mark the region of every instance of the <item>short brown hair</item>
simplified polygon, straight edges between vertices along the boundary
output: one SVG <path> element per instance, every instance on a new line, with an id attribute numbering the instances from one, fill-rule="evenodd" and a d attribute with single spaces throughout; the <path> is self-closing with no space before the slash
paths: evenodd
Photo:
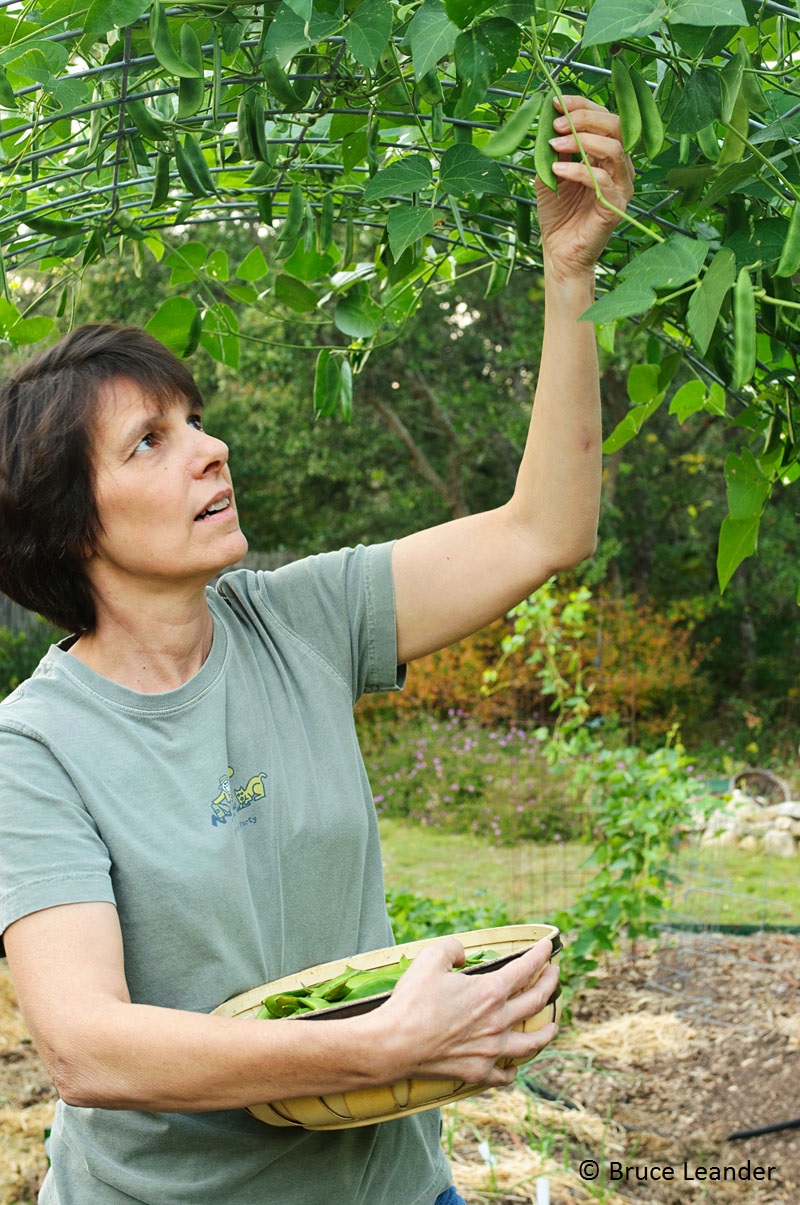
<path id="1" fill-rule="evenodd" d="M 202 398 L 188 367 L 155 338 L 136 326 L 114 323 L 92 323 L 81 326 L 26 362 L 0 385 L 0 590 L 13 600 L 69 632 L 91 632 L 96 622 L 95 604 L 85 570 L 85 557 L 101 529 L 95 502 L 91 450 L 92 425 L 102 385 L 120 376 L 136 383 L 148 398 L 167 404 L 184 397 L 192 407 L 202 407 Z"/>

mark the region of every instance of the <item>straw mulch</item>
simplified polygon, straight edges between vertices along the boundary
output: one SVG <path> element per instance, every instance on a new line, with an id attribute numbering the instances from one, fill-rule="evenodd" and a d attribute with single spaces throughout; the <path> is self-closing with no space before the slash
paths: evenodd
<path id="1" fill-rule="evenodd" d="M 546 1179 L 550 1205 L 613 1205 L 634 1201 L 639 1205 L 682 1205 L 688 1197 L 707 1200 L 716 1205 L 796 1205 L 800 1198 L 800 1129 L 733 1144 L 726 1138 L 733 1130 L 800 1115 L 800 941 L 779 936 L 731 940 L 727 963 L 698 963 L 697 975 L 706 975 L 730 1014 L 730 1025 L 682 1016 L 673 998 L 652 989 L 657 950 L 609 963 L 592 988 L 573 1001 L 572 1016 L 555 1041 L 527 1070 L 515 1088 L 490 1091 L 444 1110 L 443 1145 L 452 1165 L 456 1185 L 469 1205 L 534 1205 Z M 53 1087 L 26 1034 L 4 963 L 0 963 L 0 1205 L 34 1205 L 46 1164 L 43 1138 L 54 1107 Z M 779 1180 L 772 1184 L 701 1185 L 583 1182 L 577 1172 L 582 1159 L 595 1159 L 604 1170 L 611 1159 L 627 1164 L 740 1163 L 746 1160 L 779 1166 Z"/>

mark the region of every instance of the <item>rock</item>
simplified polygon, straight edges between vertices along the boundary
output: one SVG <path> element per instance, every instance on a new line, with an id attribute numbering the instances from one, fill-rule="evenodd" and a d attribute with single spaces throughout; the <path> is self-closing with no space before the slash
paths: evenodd
<path id="1" fill-rule="evenodd" d="M 794 857 L 798 854 L 797 844 L 791 833 L 776 829 L 771 829 L 764 835 L 763 842 L 764 851 L 775 856 L 786 857 Z"/>
<path id="2" fill-rule="evenodd" d="M 773 818 L 771 826 L 770 826 L 772 830 L 785 832 L 792 832 L 793 828 L 793 820 L 788 816 L 780 815 Z"/>
<path id="3" fill-rule="evenodd" d="M 719 825 L 715 829 L 706 831 L 701 839 L 701 844 L 705 846 L 733 847 L 737 846 L 739 839 L 739 834 L 735 829 L 729 828 L 719 828 Z"/>
<path id="4" fill-rule="evenodd" d="M 800 801 L 787 801 L 772 806 L 773 813 L 780 816 L 788 816 L 795 820 L 800 820 Z"/>
<path id="5" fill-rule="evenodd" d="M 739 848 L 746 851 L 753 852 L 758 851 L 761 846 L 759 839 L 755 834 L 747 834 L 739 842 Z"/>

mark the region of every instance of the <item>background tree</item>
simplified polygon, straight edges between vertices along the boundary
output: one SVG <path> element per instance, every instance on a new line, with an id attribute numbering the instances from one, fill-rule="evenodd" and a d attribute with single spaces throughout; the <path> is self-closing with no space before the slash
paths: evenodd
<path id="1" fill-rule="evenodd" d="M 13 345 L 27 345 L 76 319 L 76 282 L 88 265 L 104 260 L 119 241 L 129 245 L 137 270 L 149 276 L 156 262 L 168 265 L 175 291 L 148 321 L 152 331 L 186 356 L 199 346 L 234 371 L 249 340 L 248 315 L 303 323 L 317 356 L 313 398 L 319 414 L 352 413 L 353 377 L 405 328 L 425 297 L 481 271 L 492 293 L 541 261 L 532 191 L 535 172 L 552 183 L 546 114 L 553 94 L 575 89 L 617 110 L 640 171 L 637 198 L 604 257 L 592 318 L 609 328 L 634 318 L 653 333 L 645 361 L 632 364 L 626 383 L 628 403 L 607 448 L 614 453 L 666 406 L 682 426 L 693 418 L 723 428 L 730 439 L 723 464 L 728 507 L 720 526 L 717 573 L 722 588 L 754 548 L 767 502 L 798 477 L 796 323 L 798 308 L 791 277 L 800 269 L 797 70 L 800 15 L 774 0 L 605 0 L 568 6 L 555 0 L 418 0 L 403 6 L 384 0 L 283 0 L 265 5 L 195 3 L 169 8 L 161 0 L 21 1 L 0 13 L 0 244 L 3 248 L 0 334 Z M 467 502 L 458 492 L 458 444 L 423 372 L 415 391 L 452 451 L 450 469 L 428 479 L 454 513 Z M 25 275 L 33 266 L 50 272 L 58 306 L 53 317 L 25 301 Z M 205 241 L 207 224 L 249 224 L 249 248 L 232 254 Z M 413 453 L 419 436 L 385 409 L 382 417 Z"/>

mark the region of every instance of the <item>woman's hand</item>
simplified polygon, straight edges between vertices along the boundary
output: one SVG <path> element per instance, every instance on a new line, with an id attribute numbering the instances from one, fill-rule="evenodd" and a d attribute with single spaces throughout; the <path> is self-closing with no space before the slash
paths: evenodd
<path id="1" fill-rule="evenodd" d="M 563 98 L 569 118 L 563 113 L 554 123 L 555 148 L 560 157 L 552 167 L 559 181 L 557 194 L 537 179 L 537 203 L 545 262 L 559 281 L 591 272 L 619 219 L 619 211 L 624 211 L 633 193 L 634 168 L 631 159 L 623 150 L 619 117 L 592 101 L 580 96 L 570 95 Z M 570 127 L 570 118 L 592 170 L 580 156 L 578 141 Z M 597 195 L 598 187 L 602 197 L 615 208 L 608 208 Z"/>
<path id="2" fill-rule="evenodd" d="M 471 976 L 451 973 L 466 960 L 463 948 L 456 938 L 438 939 L 418 954 L 396 986 L 389 1001 L 372 1015 L 383 1027 L 380 1049 L 388 1058 L 386 1073 L 392 1081 L 411 1077 L 452 1079 L 500 1086 L 514 1081 L 517 1070 L 510 1060 L 530 1060 L 554 1038 L 558 1028 L 551 1022 L 531 1034 L 518 1031 L 513 1027 L 543 1010 L 558 984 L 558 967 L 546 965 L 553 949 L 549 939 L 544 939 L 518 958 L 491 974 Z"/>

